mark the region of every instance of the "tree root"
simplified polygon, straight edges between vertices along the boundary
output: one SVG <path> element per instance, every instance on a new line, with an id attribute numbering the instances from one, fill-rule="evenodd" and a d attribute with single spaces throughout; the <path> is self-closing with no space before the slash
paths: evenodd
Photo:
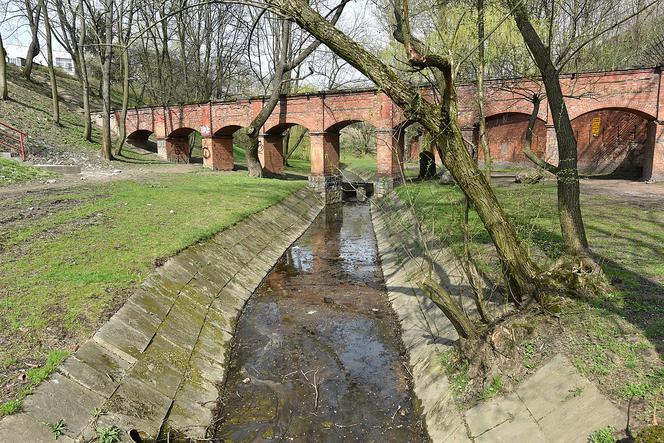
<path id="1" fill-rule="evenodd" d="M 590 256 L 570 256 L 566 255 L 558 259 L 549 270 L 547 273 L 553 285 L 558 287 L 561 292 L 581 297 L 589 297 L 603 293 L 611 290 L 611 287 L 604 273 L 598 263 Z"/>

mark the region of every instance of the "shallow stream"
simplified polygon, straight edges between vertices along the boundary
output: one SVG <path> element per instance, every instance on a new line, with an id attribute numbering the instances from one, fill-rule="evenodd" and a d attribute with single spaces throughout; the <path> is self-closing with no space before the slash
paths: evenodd
<path id="1" fill-rule="evenodd" d="M 347 203 L 342 206 L 325 208 L 304 235 L 289 248 L 247 304 L 238 324 L 231 364 L 220 407 L 216 437 L 222 441 L 241 442 L 245 441 L 378 442 L 428 442 L 422 418 L 415 412 L 397 321 L 388 303 L 371 220 L 369 204 Z"/>

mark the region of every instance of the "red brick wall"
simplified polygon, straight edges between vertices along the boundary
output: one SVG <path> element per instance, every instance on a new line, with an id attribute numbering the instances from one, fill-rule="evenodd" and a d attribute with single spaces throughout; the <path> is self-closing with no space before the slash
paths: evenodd
<path id="1" fill-rule="evenodd" d="M 506 113 L 488 119 L 486 125 L 486 132 L 487 140 L 493 161 L 497 163 L 530 163 L 523 153 L 523 149 L 528 121 L 529 116 L 524 114 L 510 113 Z M 535 154 L 541 157 L 544 156 L 546 141 L 546 127 L 543 121 L 538 120 L 535 125 L 532 143 L 532 149 Z M 481 160 L 483 156 L 480 149 L 479 156 Z"/>

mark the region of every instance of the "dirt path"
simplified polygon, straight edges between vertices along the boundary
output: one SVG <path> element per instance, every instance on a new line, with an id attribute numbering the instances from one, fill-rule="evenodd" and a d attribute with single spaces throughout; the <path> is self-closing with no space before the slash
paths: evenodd
<path id="1" fill-rule="evenodd" d="M 153 174 L 174 173 L 185 173 L 199 170 L 202 166 L 198 164 L 166 164 L 152 165 L 118 164 L 118 168 L 102 170 L 84 170 L 79 174 L 67 174 L 48 179 L 24 183 L 19 183 L 4 187 L 0 187 L 0 198 L 15 197 L 23 194 L 34 193 L 42 191 L 52 192 L 66 189 L 69 190 L 76 187 L 119 180 L 130 180 L 143 179 Z"/>

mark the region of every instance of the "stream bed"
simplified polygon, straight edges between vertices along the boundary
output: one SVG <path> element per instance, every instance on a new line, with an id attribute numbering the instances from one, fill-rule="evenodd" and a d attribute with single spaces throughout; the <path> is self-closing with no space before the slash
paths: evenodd
<path id="1" fill-rule="evenodd" d="M 220 402 L 215 437 L 221 441 L 243 442 L 247 441 L 378 442 L 429 442 L 421 416 L 416 412 L 397 321 L 387 299 L 368 203 L 351 203 L 324 209 L 305 233 L 289 248 L 250 299 L 238 323 L 228 375 Z"/>

